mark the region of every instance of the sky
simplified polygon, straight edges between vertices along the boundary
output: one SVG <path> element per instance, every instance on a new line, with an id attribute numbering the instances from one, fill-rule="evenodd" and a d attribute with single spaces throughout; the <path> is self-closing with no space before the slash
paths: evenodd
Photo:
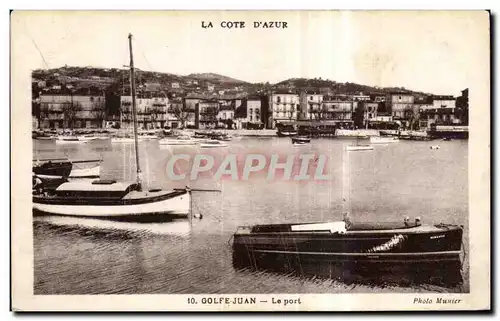
<path id="1" fill-rule="evenodd" d="M 12 54 L 13 63 L 18 59 L 29 69 L 61 67 L 65 65 L 119 68 L 129 64 L 128 33 L 133 33 L 134 58 L 136 66 L 142 69 L 184 75 L 195 73 L 212 72 L 251 82 L 267 82 L 274 83 L 290 78 L 312 78 L 319 77 L 340 82 L 351 82 L 380 87 L 397 86 L 437 94 L 458 95 L 462 90 L 486 79 L 479 78 L 489 67 L 489 24 L 487 12 L 481 11 L 302 11 L 170 11 L 134 12 L 130 11 L 60 12 L 51 11 L 29 12 L 16 11 L 11 16 L 11 40 L 16 49 Z M 254 21 L 287 21 L 287 29 L 253 28 Z M 245 28 L 221 28 L 221 21 L 245 21 Z M 214 28 L 202 28 L 202 21 L 206 26 L 210 20 Z"/>

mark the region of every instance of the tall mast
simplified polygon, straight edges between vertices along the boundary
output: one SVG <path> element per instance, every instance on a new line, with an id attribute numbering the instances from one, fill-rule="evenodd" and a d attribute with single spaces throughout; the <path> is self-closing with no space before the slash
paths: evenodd
<path id="1" fill-rule="evenodd" d="M 137 174 L 136 178 L 140 191 L 141 189 L 141 172 L 139 160 L 138 137 L 137 121 L 136 98 L 135 86 L 134 65 L 133 61 L 132 38 L 132 34 L 129 34 L 128 38 L 129 38 L 130 63 L 130 84 L 131 88 L 132 108 L 133 119 L 134 133 L 134 141 L 136 161 L 136 174 Z"/>
<path id="2" fill-rule="evenodd" d="M 350 153 L 346 150 L 346 146 L 342 146 L 343 151 L 342 154 L 342 209 L 344 217 L 346 216 L 350 216 L 351 210 L 351 182 L 350 159 Z"/>

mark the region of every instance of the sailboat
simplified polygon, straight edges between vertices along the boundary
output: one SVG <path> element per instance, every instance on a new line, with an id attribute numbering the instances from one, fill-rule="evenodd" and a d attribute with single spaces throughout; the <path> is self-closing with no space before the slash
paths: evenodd
<path id="1" fill-rule="evenodd" d="M 356 145 L 349 145 L 345 147 L 346 151 L 366 151 L 375 149 L 370 145 L 360 145 L 359 142 L 359 138 L 357 138 L 356 141 Z"/>
<path id="2" fill-rule="evenodd" d="M 313 262 L 339 265 L 350 270 L 358 268 L 372 270 L 391 268 L 398 265 L 407 268 L 425 269 L 436 265 L 440 267 L 445 266 L 456 268 L 461 266 L 461 251 L 463 226 L 448 224 L 423 225 L 420 218 L 413 219 L 405 218 L 399 222 L 352 222 L 350 215 L 350 187 L 344 187 L 351 182 L 344 177 L 343 200 L 344 209 L 343 220 L 335 221 L 283 224 L 270 224 L 247 226 L 240 226 L 233 235 L 233 266 L 238 267 L 259 267 L 270 262 L 274 265 L 287 264 L 291 262 Z M 349 151 L 343 151 L 343 173 L 348 172 L 346 168 L 349 164 Z"/>
<path id="3" fill-rule="evenodd" d="M 136 165 L 136 181 L 99 180 L 87 181 L 65 181 L 53 189 L 34 189 L 32 198 L 34 212 L 68 216 L 91 217 L 122 218 L 135 218 L 146 215 L 167 215 L 173 217 L 187 217 L 190 211 L 191 203 L 191 190 L 187 188 L 168 190 L 156 189 L 144 190 L 141 181 L 141 172 L 139 159 L 136 96 L 132 42 L 132 35 L 129 33 L 130 71 L 134 132 L 135 159 Z"/>

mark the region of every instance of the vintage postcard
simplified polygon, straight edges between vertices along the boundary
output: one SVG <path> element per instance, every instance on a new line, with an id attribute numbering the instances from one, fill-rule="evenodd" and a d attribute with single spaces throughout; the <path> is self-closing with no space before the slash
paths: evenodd
<path id="1" fill-rule="evenodd" d="M 12 311 L 383 311 L 490 310 L 490 16 L 488 11 L 12 11 L 11 16 L 11 132 Z"/>

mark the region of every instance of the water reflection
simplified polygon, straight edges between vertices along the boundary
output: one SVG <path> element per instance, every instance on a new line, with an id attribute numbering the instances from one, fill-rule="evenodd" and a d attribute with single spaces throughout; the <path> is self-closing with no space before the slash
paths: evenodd
<path id="1" fill-rule="evenodd" d="M 324 260 L 313 260 L 304 257 L 280 255 L 263 255 L 253 261 L 253 265 L 249 266 L 243 264 L 233 256 L 233 266 L 235 270 L 241 273 L 261 271 L 313 280 L 322 279 L 329 279 L 341 282 L 346 285 L 363 285 L 373 287 L 401 286 L 408 287 L 437 286 L 451 288 L 460 287 L 463 283 L 461 267 L 460 262 L 446 263 L 438 263 L 426 262 L 422 265 L 411 261 L 404 264 L 382 263 L 366 263 L 362 264 L 333 262 Z"/>

